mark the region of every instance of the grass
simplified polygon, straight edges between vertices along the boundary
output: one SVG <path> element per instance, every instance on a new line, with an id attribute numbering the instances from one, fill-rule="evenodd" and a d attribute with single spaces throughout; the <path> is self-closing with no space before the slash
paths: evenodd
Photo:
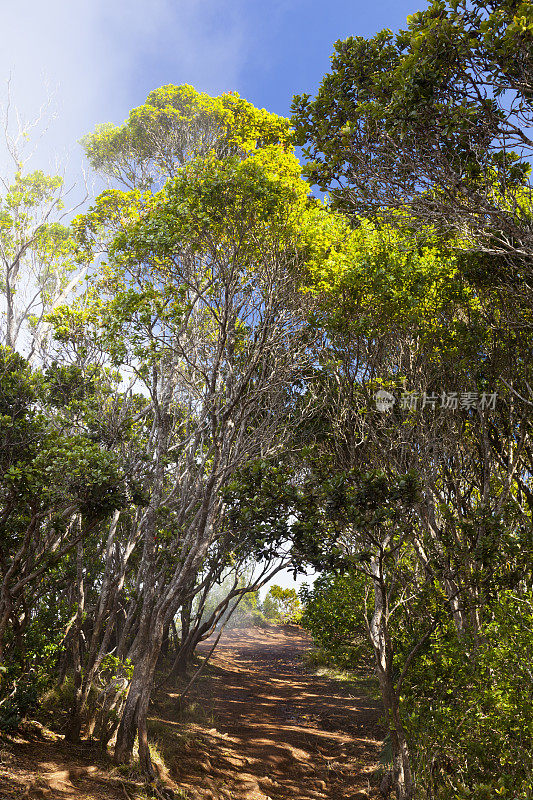
<path id="1" fill-rule="evenodd" d="M 133 757 L 131 762 L 113 767 L 109 774 L 117 773 L 129 780 L 133 781 L 137 781 L 143 778 L 143 774 L 140 765 L 138 757 L 138 743 L 136 742 L 133 752 Z M 168 777 L 168 769 L 162 752 L 160 740 L 153 740 L 149 742 L 149 748 L 151 759 L 160 778 L 164 779 Z"/>
<path id="2" fill-rule="evenodd" d="M 214 727 L 214 715 L 196 702 L 188 702 L 180 708 L 175 708 L 173 721 L 155 717 L 150 718 L 147 723 L 151 758 L 160 779 L 165 783 L 170 777 L 170 767 L 175 763 L 184 747 L 201 739 L 196 731 L 190 729 L 190 724 L 196 722 L 202 725 L 208 724 Z M 177 798 L 188 798 L 181 790 L 173 789 Z"/>
<path id="3" fill-rule="evenodd" d="M 377 677 L 371 673 L 371 665 L 364 663 L 356 669 L 343 668 L 332 664 L 330 658 L 321 649 L 317 648 L 306 653 L 303 658 L 304 666 L 315 675 L 326 678 L 345 684 L 349 690 L 358 690 L 376 701 L 381 699 Z"/>

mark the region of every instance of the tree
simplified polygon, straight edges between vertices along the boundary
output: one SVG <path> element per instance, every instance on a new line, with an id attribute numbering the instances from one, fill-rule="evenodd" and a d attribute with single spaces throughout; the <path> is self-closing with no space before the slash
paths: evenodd
<path id="1" fill-rule="evenodd" d="M 364 222 L 352 230 L 332 216 L 329 224 L 337 230 L 337 242 L 316 270 L 310 263 L 309 288 L 319 299 L 312 320 L 325 331 L 325 344 L 312 392 L 323 397 L 315 417 L 306 420 L 301 433 L 307 444 L 307 468 L 319 488 L 305 492 L 322 512 L 302 512 L 303 550 L 318 569 L 367 571 L 374 602 L 366 617 L 391 727 L 395 786 L 398 796 L 411 797 L 414 791 L 413 734 L 400 692 L 417 662 L 435 641 L 455 630 L 457 658 L 477 663 L 485 629 L 497 613 L 497 599 L 509 585 L 526 605 L 530 580 L 530 517 L 529 414 L 508 388 L 512 381 L 524 380 L 529 370 L 513 347 L 517 339 L 503 326 L 492 326 L 478 292 L 466 281 L 450 248 L 443 248 L 432 231 Z M 367 480 L 368 507 L 376 516 L 357 520 L 358 506 L 352 508 L 350 525 L 343 516 L 353 483 L 343 488 L 352 470 L 377 472 L 380 480 Z M 390 527 L 380 527 L 380 515 L 395 507 L 394 492 L 409 475 L 420 490 Z M 336 550 L 351 547 L 368 558 L 366 564 L 335 562 Z M 320 548 L 315 538 L 329 507 L 331 533 Z M 480 402 L 493 386 L 499 399 L 494 408 Z M 387 411 L 375 402 L 378 391 L 391 396 Z M 521 775 L 516 761 L 509 779 L 520 785 Z M 448 747 L 441 743 L 434 762 L 441 764 Z M 461 403 L 462 392 L 472 392 L 473 403 Z M 444 398 L 454 391 L 457 403 L 447 406 Z M 514 458 L 502 458 L 501 445 L 509 457 L 511 442 Z M 416 772 L 429 775 L 427 765 Z M 425 753 L 435 746 L 424 742 Z"/>
<path id="2" fill-rule="evenodd" d="M 344 668 L 355 669 L 359 666 L 362 655 L 366 655 L 368 650 L 366 632 L 364 628 L 364 612 L 365 576 L 355 570 L 341 574 L 331 571 L 323 571 L 316 578 L 312 586 L 302 585 L 299 593 L 303 604 L 302 626 L 311 632 L 314 642 L 319 646 L 320 650 L 331 662 Z"/>
<path id="3" fill-rule="evenodd" d="M 88 436 L 87 428 L 81 430 L 79 415 L 83 391 L 91 393 L 95 386 L 78 374 L 63 372 L 61 384 L 56 372 L 33 371 L 22 357 L 9 348 L 0 348 L 0 438 L 1 442 L 0 477 L 0 661 L 4 674 L 1 705 L 3 712 L 31 687 L 32 673 L 43 671 L 42 654 L 27 644 L 33 639 L 46 648 L 50 658 L 56 655 L 60 646 L 57 627 L 78 625 L 83 615 L 83 604 L 79 597 L 74 618 L 68 622 L 68 606 L 62 605 L 61 590 L 73 583 L 82 588 L 83 578 L 76 557 L 86 547 L 92 547 L 101 522 L 125 503 L 124 479 L 114 454 Z M 68 402 L 60 400 L 60 394 L 75 396 L 77 425 L 69 415 Z M 51 583 L 57 592 L 50 600 Z"/>
<path id="4" fill-rule="evenodd" d="M 234 142 L 221 158 L 215 148 L 181 166 L 178 157 L 162 190 L 107 191 L 76 224 L 80 243 L 89 254 L 103 244 L 108 259 L 86 300 L 54 314 L 57 335 L 67 343 L 79 340 L 81 349 L 97 347 L 119 368 L 129 368 L 150 399 L 150 501 L 134 521 L 142 546 L 135 579 L 136 601 L 132 603 L 129 636 L 121 639 L 120 656 L 135 665 L 117 736 L 115 760 L 129 760 L 137 733 L 142 768 L 152 775 L 145 723 L 154 675 L 165 632 L 180 608 L 204 587 L 199 574 L 213 544 L 223 542 L 224 489 L 241 467 L 280 452 L 289 445 L 293 415 L 304 413 L 297 383 L 308 369 L 312 356 L 298 284 L 304 259 L 307 187 L 300 177 L 299 164 L 286 144 L 287 124 L 235 99 L 211 100 L 214 112 L 227 105 L 238 110 L 230 119 L 216 117 L 220 140 Z M 197 111 L 187 123 L 201 142 L 203 119 L 196 130 Z M 181 131 L 182 119 L 174 114 L 172 119 Z"/>
<path id="5" fill-rule="evenodd" d="M 331 195 L 332 203 L 349 215 L 356 224 L 358 215 L 392 221 L 410 218 L 417 224 L 430 225 L 452 238 L 454 247 L 481 255 L 486 279 L 513 286 L 523 296 L 531 292 L 533 240 L 531 234 L 532 187 L 529 179 L 533 142 L 530 134 L 533 118 L 533 10 L 530 3 L 507 0 L 499 2 L 480 0 L 434 0 L 427 9 L 409 17 L 407 28 L 396 35 L 385 29 L 372 38 L 352 37 L 336 43 L 331 73 L 326 75 L 314 101 L 306 94 L 294 98 L 294 123 L 307 160 L 307 176 Z"/>
<path id="6" fill-rule="evenodd" d="M 191 86 L 170 84 L 150 92 L 145 103 L 131 111 L 127 120 L 120 127 L 110 123 L 98 126 L 94 133 L 86 136 L 83 140 L 87 156 L 94 169 L 128 189 L 156 190 L 176 175 L 184 165 L 195 158 L 243 156 L 257 148 L 275 144 L 290 145 L 290 125 L 287 119 L 257 108 L 236 93 L 229 92 L 217 97 L 198 92 Z"/>
<path id="7" fill-rule="evenodd" d="M 33 125 L 22 125 L 18 116 L 16 130 L 12 131 L 10 111 L 10 97 L 6 108 L 2 116 L 4 144 L 13 167 L 13 174 L 0 176 L 0 295 L 2 299 L 2 320 L 1 341 L 8 347 L 18 349 L 34 359 L 50 333 L 50 327 L 46 321 L 46 315 L 65 302 L 84 277 L 86 271 L 77 264 L 74 241 L 69 228 L 62 221 L 69 213 L 64 204 L 64 182 L 62 177 L 46 175 L 42 170 L 26 171 L 27 161 L 22 153 Z"/>
<path id="8" fill-rule="evenodd" d="M 294 588 L 284 588 L 278 585 L 273 585 L 270 588 L 263 602 L 262 607 L 263 613 L 267 619 L 289 622 L 298 619 L 301 614 L 301 604 L 296 591 Z"/>
<path id="9" fill-rule="evenodd" d="M 426 630 L 419 635 L 406 659 L 405 670 L 397 674 L 392 618 L 405 603 L 405 597 L 419 595 L 424 588 L 425 580 L 417 581 L 403 568 L 413 529 L 413 507 L 416 501 L 417 483 L 413 475 L 389 476 L 378 472 L 358 474 L 355 470 L 344 475 L 326 468 L 313 475 L 302 489 L 298 520 L 293 527 L 299 550 L 318 570 L 331 569 L 341 574 L 353 569 L 367 577 L 364 603 L 365 611 L 362 617 L 374 655 L 383 704 L 392 744 L 394 786 L 399 800 L 413 800 L 415 785 L 407 732 L 400 706 L 401 686 L 408 666 L 429 634 Z"/>

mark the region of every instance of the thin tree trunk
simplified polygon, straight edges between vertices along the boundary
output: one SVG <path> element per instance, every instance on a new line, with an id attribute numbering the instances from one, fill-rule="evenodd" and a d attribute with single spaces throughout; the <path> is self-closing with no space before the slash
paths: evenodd
<path id="1" fill-rule="evenodd" d="M 76 742 L 80 739 L 82 723 L 82 669 L 80 643 L 80 638 L 83 618 L 84 608 L 83 563 L 83 545 L 81 541 L 77 544 L 77 566 L 76 591 L 77 615 L 72 637 L 72 654 L 74 669 L 74 687 L 75 691 L 71 709 L 70 720 L 66 738 L 71 741 Z"/>
<path id="2" fill-rule="evenodd" d="M 110 613 L 115 600 L 117 587 L 113 585 L 114 581 L 112 559 L 112 552 L 119 519 L 120 512 L 116 511 L 111 522 L 106 547 L 105 566 L 100 596 L 92 631 L 89 640 L 88 652 L 85 661 L 79 700 L 78 717 L 82 714 L 86 706 L 99 667 L 105 655 L 114 625 L 114 615 Z M 89 720 L 90 733 L 94 727 L 94 722 L 96 714 L 96 709 Z M 101 637 L 105 617 L 109 614 L 103 635 Z M 123 578 L 123 575 L 119 577 L 118 586 Z"/>
<path id="3" fill-rule="evenodd" d="M 368 631 L 374 651 L 380 688 L 390 734 L 393 757 L 393 783 L 397 800 L 414 800 L 415 784 L 410 763 L 410 755 L 406 736 L 401 717 L 398 694 L 395 687 L 393 673 L 393 652 L 388 630 L 388 616 L 387 597 L 379 558 L 375 558 L 371 566 L 374 589 L 374 609 L 371 621 L 368 625 Z"/>

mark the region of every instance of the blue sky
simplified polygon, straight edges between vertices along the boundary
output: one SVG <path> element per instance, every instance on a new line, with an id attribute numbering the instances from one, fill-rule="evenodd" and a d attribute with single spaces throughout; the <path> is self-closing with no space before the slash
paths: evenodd
<path id="1" fill-rule="evenodd" d="M 56 117 L 38 146 L 37 162 L 55 154 L 61 163 L 70 157 L 70 172 L 78 170 L 82 160 L 77 140 L 101 121 L 122 122 L 131 107 L 141 104 L 150 90 L 166 83 L 187 83 L 213 94 L 234 89 L 257 105 L 284 115 L 289 113 L 292 94 L 314 91 L 328 67 L 334 41 L 349 35 L 369 36 L 385 26 L 395 30 L 404 24 L 406 16 L 426 5 L 418 0 L 382 0 L 378 2 L 337 0 L 270 0 L 263 3 L 250 0 L 49 0 L 25 0 L 4 5 L 1 15 L 3 33 L 0 57 L 0 100 L 5 96 L 5 81 L 11 71 L 14 102 L 26 116 L 32 116 L 51 89 Z"/>

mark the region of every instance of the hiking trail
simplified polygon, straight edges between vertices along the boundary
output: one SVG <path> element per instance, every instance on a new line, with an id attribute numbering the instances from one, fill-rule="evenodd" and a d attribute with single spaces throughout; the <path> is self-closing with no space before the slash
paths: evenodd
<path id="1" fill-rule="evenodd" d="M 193 712 L 189 720 L 180 705 L 178 688 L 160 693 L 149 718 L 151 735 L 167 769 L 161 771 L 167 782 L 190 800 L 361 800 L 379 795 L 369 781 L 381 748 L 380 706 L 354 684 L 310 673 L 301 657 L 312 646 L 309 637 L 294 625 L 269 628 L 235 629 L 224 634 L 205 673 L 191 689 L 183 706 Z M 43 733 L 38 741 L 7 742 L 0 750 L 0 798 L 48 798 L 52 800 L 134 800 L 143 796 L 90 745 L 71 746 L 59 737 L 48 737 Z M 200 657 L 210 651 L 209 641 L 200 647 Z"/>

